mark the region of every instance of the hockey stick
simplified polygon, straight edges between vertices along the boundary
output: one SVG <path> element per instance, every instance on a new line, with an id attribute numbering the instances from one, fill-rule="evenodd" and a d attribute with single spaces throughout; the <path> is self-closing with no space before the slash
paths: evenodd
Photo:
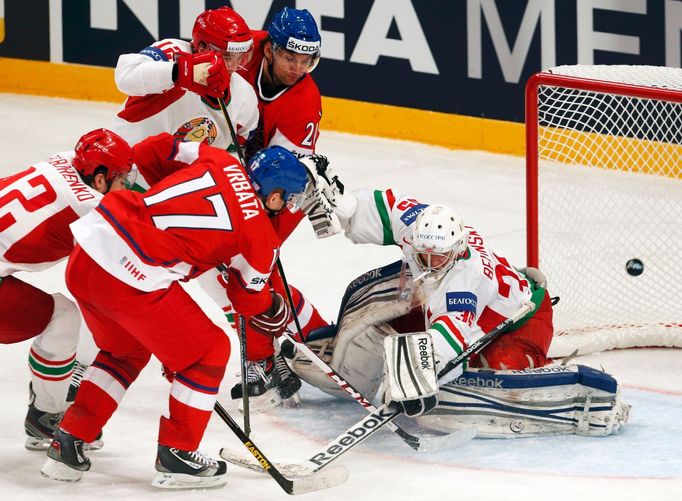
<path id="1" fill-rule="evenodd" d="M 239 314 L 239 322 L 240 358 L 240 364 L 243 410 L 244 432 L 248 438 L 251 432 L 250 421 L 250 417 L 249 394 L 246 377 L 247 371 L 247 345 L 245 320 L 243 316 Z M 246 167 L 245 158 L 237 137 L 234 127 L 227 111 L 226 105 L 223 98 L 219 96 L 218 101 L 226 123 L 227 123 L 232 142 L 234 145 L 240 161 L 245 169 Z M 226 281 L 228 277 L 225 273 L 224 277 Z"/>
<path id="2" fill-rule="evenodd" d="M 287 474 L 294 475 L 311 475 L 316 473 L 360 443 L 366 440 L 381 428 L 392 423 L 402 412 L 394 409 L 387 404 L 375 409 L 326 445 L 319 451 L 306 460 L 298 463 L 276 463 L 278 469 Z M 232 464 L 253 471 L 263 471 L 258 463 L 233 453 L 224 447 L 220 452 L 220 456 Z M 470 427 L 448 435 L 451 439 L 449 445 L 453 447 L 469 440 L 476 434 L 476 428 Z"/>
<path id="3" fill-rule="evenodd" d="M 239 143 L 234 127 L 227 111 L 226 105 L 224 100 L 221 96 L 218 100 L 220 107 L 226 122 L 228 126 L 232 142 L 234 146 L 240 161 L 245 169 L 246 167 L 246 163 L 244 154 L 240 144 Z"/>
<path id="4" fill-rule="evenodd" d="M 438 374 L 439 381 L 457 366 L 464 362 L 469 356 L 482 350 L 498 337 L 508 327 L 522 318 L 534 310 L 535 306 L 533 302 L 526 302 L 517 311 L 479 339 L 473 342 L 469 347 L 456 357 L 448 362 Z"/>
<path id="5" fill-rule="evenodd" d="M 256 459 L 261 470 L 267 472 L 280 486 L 285 492 L 291 495 L 298 495 L 333 487 L 346 481 L 348 477 L 348 472 L 345 468 L 339 467 L 327 470 L 318 474 L 314 474 L 304 475 L 297 478 L 286 478 L 273 463 L 270 462 L 261 450 L 244 432 L 222 406 L 218 401 L 213 408 L 218 415 L 236 435 L 248 450 Z"/>
<path id="6" fill-rule="evenodd" d="M 390 423 L 389 428 L 414 450 L 420 452 L 431 452 L 441 450 L 445 450 L 461 442 L 461 436 L 459 431 L 447 435 L 431 437 L 420 437 L 410 434 L 398 425 L 394 423 Z M 376 407 L 320 358 L 308 347 L 304 343 L 300 343 L 295 340 L 286 333 L 282 334 L 314 364 L 342 389 L 346 392 L 371 413 L 377 411 Z"/>
<path id="7" fill-rule="evenodd" d="M 249 436 L 251 431 L 250 422 L 250 411 L 249 396 L 246 376 L 247 374 L 247 363 L 246 340 L 246 325 L 244 315 L 239 315 L 239 324 L 240 354 L 241 378 L 243 412 L 244 432 L 247 437 Z"/>

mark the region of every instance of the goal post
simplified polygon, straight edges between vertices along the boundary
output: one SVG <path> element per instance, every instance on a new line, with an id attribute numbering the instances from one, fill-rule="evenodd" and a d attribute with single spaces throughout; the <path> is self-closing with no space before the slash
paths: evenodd
<path id="1" fill-rule="evenodd" d="M 553 356 L 565 356 L 577 349 L 583 354 L 610 349 L 643 346 L 682 346 L 682 68 L 642 66 L 593 66 L 576 65 L 556 67 L 530 77 L 526 87 L 527 260 L 529 266 L 537 266 L 548 276 L 549 292 L 562 298 L 554 311 L 555 337 L 549 353 Z"/>

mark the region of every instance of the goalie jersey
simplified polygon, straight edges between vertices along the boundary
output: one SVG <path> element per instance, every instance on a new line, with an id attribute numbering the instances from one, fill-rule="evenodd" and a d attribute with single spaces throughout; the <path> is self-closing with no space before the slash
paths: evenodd
<path id="1" fill-rule="evenodd" d="M 459 259 L 441 280 L 426 280 L 420 285 L 427 328 L 433 339 L 435 355 L 440 364 L 444 364 L 458 355 L 472 343 L 518 310 L 522 304 L 531 301 L 539 306 L 545 296 L 545 289 L 538 287 L 524 275 L 513 268 L 507 260 L 492 249 L 474 227 L 467 226 L 469 232 L 467 249 L 463 258 Z M 410 242 L 413 225 L 417 217 L 428 205 L 407 196 L 395 195 L 392 190 L 382 191 L 361 190 L 356 192 L 357 208 L 346 227 L 346 236 L 356 243 L 371 243 L 381 245 L 396 245 L 400 247 L 414 277 L 418 277 L 421 272 L 415 263 Z M 533 313 L 513 325 L 512 329 L 520 327 Z M 450 377 L 457 377 L 456 371 L 451 371 Z"/>

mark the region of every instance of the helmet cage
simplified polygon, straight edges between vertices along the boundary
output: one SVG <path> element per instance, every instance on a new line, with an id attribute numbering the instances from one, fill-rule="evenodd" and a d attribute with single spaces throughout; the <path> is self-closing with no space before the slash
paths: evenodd
<path id="1" fill-rule="evenodd" d="M 453 211 L 446 207 L 437 205 L 428 207 L 422 211 L 416 219 L 410 244 L 412 249 L 412 258 L 418 269 L 428 277 L 439 279 L 443 276 L 453 267 L 457 260 L 466 250 L 469 230 L 465 228 L 460 217 Z"/>

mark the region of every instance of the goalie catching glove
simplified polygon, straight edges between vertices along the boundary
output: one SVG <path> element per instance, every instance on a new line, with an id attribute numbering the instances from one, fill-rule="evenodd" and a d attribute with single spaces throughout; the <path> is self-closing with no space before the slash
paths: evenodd
<path id="1" fill-rule="evenodd" d="M 420 333 L 399 334 L 387 336 L 384 340 L 384 350 L 386 365 L 384 381 L 385 390 L 384 401 L 393 404 L 408 416 L 416 417 L 431 411 L 438 403 L 438 387 L 436 375 L 432 341 L 430 334 L 424 332 Z"/>
<path id="2" fill-rule="evenodd" d="M 311 182 L 308 184 L 301 210 L 306 214 L 312 225 L 317 238 L 325 238 L 336 234 L 341 231 L 341 224 L 337 215 L 335 214 L 329 201 L 323 190 L 329 188 L 329 183 L 326 176 L 327 168 L 329 161 L 325 156 L 319 155 L 307 155 L 300 158 L 301 163 L 306 167 Z M 338 181 L 338 177 L 334 176 L 333 178 L 343 189 L 343 185 Z"/>
<path id="3" fill-rule="evenodd" d="M 271 291 L 272 299 L 272 303 L 270 308 L 261 314 L 251 316 L 248 322 L 249 326 L 259 333 L 270 336 L 279 337 L 285 330 L 291 315 L 291 310 L 286 300 L 277 292 Z"/>

